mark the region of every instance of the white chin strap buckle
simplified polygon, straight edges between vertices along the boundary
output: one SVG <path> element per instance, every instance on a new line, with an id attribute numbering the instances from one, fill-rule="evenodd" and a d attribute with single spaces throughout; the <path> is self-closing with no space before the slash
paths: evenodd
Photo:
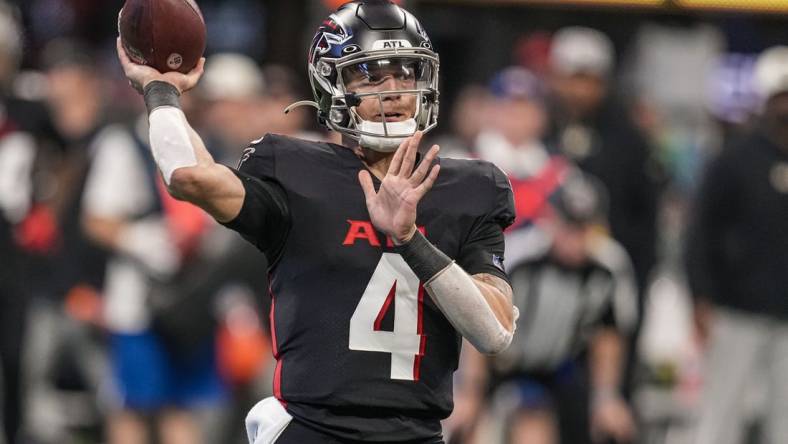
<path id="1" fill-rule="evenodd" d="M 362 120 L 359 126 L 359 130 L 363 133 L 373 133 L 378 134 L 374 136 L 366 134 L 362 134 L 358 142 L 362 147 L 381 152 L 394 152 L 404 140 L 410 136 L 400 137 L 387 137 L 383 135 L 387 133 L 399 135 L 404 134 L 413 135 L 416 131 L 418 126 L 415 119 L 411 118 L 400 122 L 375 122 Z"/>

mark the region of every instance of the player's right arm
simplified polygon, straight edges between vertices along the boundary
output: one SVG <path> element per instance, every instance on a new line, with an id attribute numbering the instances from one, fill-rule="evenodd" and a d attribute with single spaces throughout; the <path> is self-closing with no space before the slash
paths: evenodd
<path id="1" fill-rule="evenodd" d="M 241 212 L 245 196 L 245 189 L 240 179 L 228 168 L 215 162 L 199 136 L 192 128 L 179 108 L 177 98 L 180 94 L 193 88 L 199 80 L 203 72 L 204 58 L 188 75 L 177 72 L 160 73 L 156 69 L 130 61 L 118 38 L 117 47 L 118 55 L 126 75 L 135 89 L 144 94 L 149 111 L 151 150 L 169 191 L 175 198 L 193 203 L 203 209 L 220 222 L 230 222 Z"/>
<path id="2" fill-rule="evenodd" d="M 187 166 L 174 169 L 168 184 L 168 190 L 175 198 L 193 203 L 209 213 L 213 218 L 222 223 L 231 221 L 240 213 L 245 197 L 245 190 L 239 178 L 226 166 L 216 163 L 207 151 L 201 138 L 183 119 L 189 131 L 190 139 L 193 148 L 197 154 L 197 164 L 193 166 Z"/>

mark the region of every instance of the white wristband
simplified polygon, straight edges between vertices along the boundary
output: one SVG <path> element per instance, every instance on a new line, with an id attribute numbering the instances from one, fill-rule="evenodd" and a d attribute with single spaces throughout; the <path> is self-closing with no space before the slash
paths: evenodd
<path id="1" fill-rule="evenodd" d="M 513 333 L 508 331 L 498 320 L 479 289 L 468 274 L 455 263 L 453 263 L 423 285 L 442 312 L 460 334 L 464 337 L 479 351 L 486 354 L 496 354 L 506 349 L 512 341 Z M 517 313 L 515 308 L 514 318 L 516 322 Z"/>
<path id="2" fill-rule="evenodd" d="M 191 140 L 187 121 L 185 116 L 180 109 L 170 106 L 164 106 L 153 109 L 149 117 L 150 126 L 149 130 L 150 144 L 153 156 L 166 184 L 169 185 L 173 172 L 179 168 L 197 165 L 197 160 Z"/>

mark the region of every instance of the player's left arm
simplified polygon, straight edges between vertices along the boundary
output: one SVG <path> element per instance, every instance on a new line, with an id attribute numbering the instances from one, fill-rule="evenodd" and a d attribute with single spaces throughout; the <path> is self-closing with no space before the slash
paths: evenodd
<path id="1" fill-rule="evenodd" d="M 425 289 L 430 295 L 433 301 L 458 332 L 483 354 L 496 354 L 505 350 L 512 341 L 518 313 L 512 302 L 512 290 L 508 283 L 501 277 L 485 273 L 470 275 L 456 262 L 452 260 L 426 239 L 420 232 L 416 232 L 411 240 L 395 248 L 423 283 Z"/>
<path id="2" fill-rule="evenodd" d="M 472 274 L 472 279 L 496 317 L 506 330 L 513 333 L 514 329 L 514 309 L 512 299 L 512 287 L 508 282 L 500 277 L 487 273 Z"/>
<path id="3" fill-rule="evenodd" d="M 365 170 L 360 171 L 359 178 L 373 225 L 391 237 L 396 249 L 419 279 L 435 303 L 457 331 L 481 352 L 487 354 L 499 353 L 507 348 L 513 338 L 516 310 L 511 301 L 511 289 L 502 277 L 506 275 L 496 266 L 488 264 L 477 271 L 490 270 L 470 276 L 463 268 L 428 241 L 415 225 L 417 204 L 434 183 L 441 167 L 433 164 L 438 151 L 438 146 L 432 147 L 419 165 L 414 168 L 419 144 L 423 133 L 417 132 L 414 136 L 403 142 L 393 157 L 388 171 L 382 181 L 379 190 L 375 190 L 369 171 Z M 485 242 L 474 242 L 473 248 L 468 247 L 465 256 L 477 258 L 483 256 L 493 260 L 495 256 L 479 247 Z M 482 229 L 480 238 L 502 240 L 502 226 L 497 226 L 490 232 Z M 462 258 L 463 263 L 477 265 L 480 261 Z"/>

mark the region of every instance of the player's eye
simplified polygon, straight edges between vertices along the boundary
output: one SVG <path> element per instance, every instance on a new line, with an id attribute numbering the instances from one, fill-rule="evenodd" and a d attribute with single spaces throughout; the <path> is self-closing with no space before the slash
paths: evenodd
<path id="1" fill-rule="evenodd" d="M 377 84 L 381 83 L 388 77 L 388 73 L 378 72 L 370 72 L 367 77 L 366 81 L 371 84 Z"/>
<path id="2" fill-rule="evenodd" d="M 423 69 L 418 61 L 405 59 L 379 59 L 360 63 L 345 68 L 343 74 L 346 81 L 346 85 L 350 88 L 378 87 L 387 81 L 393 79 L 399 83 L 398 88 L 406 87 L 411 88 L 418 81 Z"/>

